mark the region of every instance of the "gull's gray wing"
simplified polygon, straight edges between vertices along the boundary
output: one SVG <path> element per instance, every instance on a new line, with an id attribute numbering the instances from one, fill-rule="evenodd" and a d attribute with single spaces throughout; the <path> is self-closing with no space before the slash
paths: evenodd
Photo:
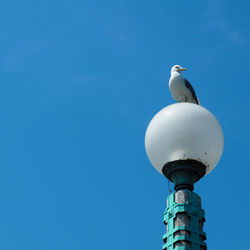
<path id="1" fill-rule="evenodd" d="M 184 79 L 186 87 L 191 91 L 192 96 L 197 104 L 199 104 L 199 102 L 196 95 L 195 91 L 190 82 L 186 79 Z"/>

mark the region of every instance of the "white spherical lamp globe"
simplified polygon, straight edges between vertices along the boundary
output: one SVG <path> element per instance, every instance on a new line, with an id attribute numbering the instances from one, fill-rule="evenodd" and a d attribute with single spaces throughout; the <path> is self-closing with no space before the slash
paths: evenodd
<path id="1" fill-rule="evenodd" d="M 166 107 L 156 114 L 148 126 L 145 138 L 145 145 L 147 156 L 154 167 L 162 174 L 162 169 L 167 163 L 182 160 L 194 160 L 202 163 L 205 167 L 205 174 L 209 173 L 217 164 L 219 161 L 223 151 L 224 141 L 223 133 L 219 123 L 212 113 L 199 105 L 188 103 L 178 103 Z"/>

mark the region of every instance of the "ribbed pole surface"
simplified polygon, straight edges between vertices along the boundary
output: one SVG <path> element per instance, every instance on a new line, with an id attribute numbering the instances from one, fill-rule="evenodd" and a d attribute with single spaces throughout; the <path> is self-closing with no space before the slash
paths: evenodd
<path id="1" fill-rule="evenodd" d="M 197 250 L 206 250 L 207 248 L 205 241 L 206 239 L 206 235 L 203 231 L 203 224 L 205 220 L 205 213 L 201 206 L 201 200 L 199 196 L 195 193 L 189 190 L 184 189 L 172 193 L 168 196 L 167 203 L 167 207 L 164 213 L 164 223 L 166 226 L 166 232 L 163 237 L 164 244 L 162 248 L 164 250 L 184 250 L 188 249 Z"/>

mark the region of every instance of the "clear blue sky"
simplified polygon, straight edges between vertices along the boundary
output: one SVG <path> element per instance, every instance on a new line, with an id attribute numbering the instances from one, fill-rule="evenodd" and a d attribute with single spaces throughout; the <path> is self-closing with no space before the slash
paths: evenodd
<path id="1" fill-rule="evenodd" d="M 202 104 L 216 116 L 222 125 L 225 137 L 224 155 L 216 169 L 197 184 L 194 190 L 201 195 L 206 215 L 205 230 L 208 236 L 208 250 L 250 250 L 249 224 L 250 220 L 249 184 L 250 168 L 249 164 L 250 108 L 250 53 L 249 14 L 250 4 L 248 0 L 228 1 L 188 1 L 90 0 L 52 1 L 10 0 L 2 3 L 0 11 L 0 79 L 0 129 L 0 250 L 144 250 L 161 249 L 165 228 L 162 222 L 168 191 L 167 181 L 151 166 L 145 154 L 144 137 L 147 125 L 156 112 L 174 102 L 168 90 L 168 83 L 171 65 L 178 64 L 188 68 L 185 75 L 193 85 Z"/>

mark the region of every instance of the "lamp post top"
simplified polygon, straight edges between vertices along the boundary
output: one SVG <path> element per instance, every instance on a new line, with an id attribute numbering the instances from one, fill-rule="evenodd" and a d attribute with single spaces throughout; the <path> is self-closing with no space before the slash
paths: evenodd
<path id="1" fill-rule="evenodd" d="M 171 162 L 182 161 L 196 161 L 205 166 L 205 175 L 214 169 L 219 161 L 223 151 L 224 141 L 223 133 L 220 124 L 211 112 L 199 105 L 188 103 L 177 103 L 164 108 L 155 115 L 148 126 L 145 137 L 145 146 L 147 155 L 150 161 L 157 171 L 164 175 L 163 169 L 171 165 Z"/>

